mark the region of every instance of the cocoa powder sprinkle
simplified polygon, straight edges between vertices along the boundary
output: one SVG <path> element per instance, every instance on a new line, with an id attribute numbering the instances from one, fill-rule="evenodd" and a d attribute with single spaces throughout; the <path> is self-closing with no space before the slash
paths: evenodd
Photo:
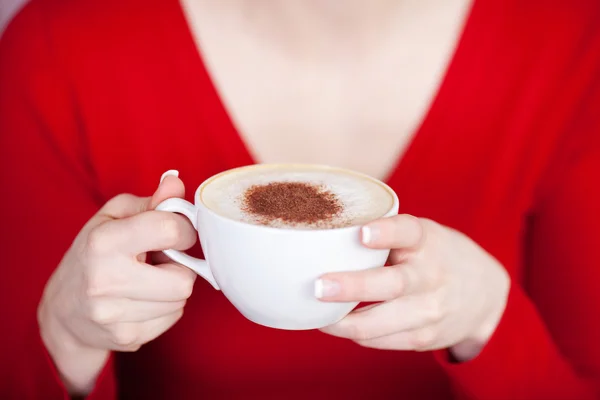
<path id="1" fill-rule="evenodd" d="M 342 211 L 342 205 L 335 195 L 321 186 L 310 183 L 298 182 L 272 182 L 264 185 L 255 185 L 246 190 L 243 196 L 243 207 L 244 211 L 257 217 L 259 223 L 268 225 L 278 220 L 288 224 L 303 224 L 307 225 L 320 224 L 329 221 Z"/>

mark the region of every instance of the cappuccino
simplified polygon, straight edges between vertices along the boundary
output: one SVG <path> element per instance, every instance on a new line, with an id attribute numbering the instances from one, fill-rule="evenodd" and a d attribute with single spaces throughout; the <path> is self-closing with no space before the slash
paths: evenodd
<path id="1" fill-rule="evenodd" d="M 215 176 L 205 185 L 199 195 L 203 203 L 210 209 L 223 217 L 247 223 L 281 228 L 304 229 L 329 229 L 360 225 L 383 216 L 391 210 L 395 200 L 389 189 L 376 180 L 364 175 L 346 170 L 323 166 L 301 165 L 258 165 L 236 169 Z"/>

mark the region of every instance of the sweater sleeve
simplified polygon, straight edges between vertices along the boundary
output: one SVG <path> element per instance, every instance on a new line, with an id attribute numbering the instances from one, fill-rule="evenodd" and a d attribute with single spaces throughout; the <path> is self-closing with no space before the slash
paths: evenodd
<path id="1" fill-rule="evenodd" d="M 36 315 L 39 301 L 47 281 L 80 229 L 98 208 L 101 201 L 95 190 L 93 169 L 86 163 L 85 142 L 76 115 L 75 101 L 59 61 L 54 57 L 52 35 L 45 29 L 44 14 L 38 1 L 26 6 L 7 28 L 0 41 L 0 182 L 1 191 L 0 204 L 1 261 L 0 298 L 0 399 L 61 399 L 69 397 L 54 365 L 41 340 Z M 112 355 L 98 378 L 89 399 L 112 399 L 115 395 Z"/>
<path id="2" fill-rule="evenodd" d="M 449 363 L 447 352 L 435 351 L 435 356 L 464 396 L 475 399 L 512 399 L 567 400 L 600 398 L 600 264 L 598 253 L 600 240 L 600 83 L 589 87 L 588 95 L 583 100 L 581 109 L 568 129 L 555 157 L 542 178 L 528 229 L 524 260 L 526 275 L 522 285 L 513 280 L 503 318 L 492 337 L 479 356 L 466 363 Z"/>

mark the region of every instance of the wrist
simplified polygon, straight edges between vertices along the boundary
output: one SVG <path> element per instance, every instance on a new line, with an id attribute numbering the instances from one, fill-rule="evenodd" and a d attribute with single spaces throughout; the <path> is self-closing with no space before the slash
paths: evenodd
<path id="1" fill-rule="evenodd" d="M 473 359 L 478 356 L 489 341 L 495 331 L 500 319 L 495 322 L 493 321 L 487 321 L 472 335 L 451 347 L 449 350 L 451 354 L 456 362 L 465 362 Z"/>
<path id="2" fill-rule="evenodd" d="M 45 347 L 51 358 L 65 388 L 72 395 L 87 395 L 93 388 L 97 377 L 108 359 L 110 351 L 102 349 L 98 349 L 85 345 L 72 335 L 61 322 L 57 315 L 53 313 L 50 307 L 42 302 L 38 309 L 38 323 L 40 331 L 40 336 Z"/>
<path id="3" fill-rule="evenodd" d="M 500 284 L 497 294 L 491 303 L 492 304 L 481 324 L 477 326 L 473 333 L 462 341 L 456 344 L 449 349 L 451 354 L 457 362 L 466 362 L 478 356 L 490 340 L 495 332 L 504 314 L 508 298 L 508 294 L 510 289 L 510 279 L 506 273 L 501 286 Z"/>

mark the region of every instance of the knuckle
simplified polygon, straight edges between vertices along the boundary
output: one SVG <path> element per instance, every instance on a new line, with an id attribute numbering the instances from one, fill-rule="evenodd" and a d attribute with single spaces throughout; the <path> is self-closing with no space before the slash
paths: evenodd
<path id="1" fill-rule="evenodd" d="M 86 294 L 88 298 L 94 298 L 109 295 L 117 290 L 121 287 L 127 284 L 127 278 L 125 272 L 126 268 L 91 268 L 87 273 L 85 278 L 86 282 Z"/>
<path id="2" fill-rule="evenodd" d="M 434 267 L 429 271 L 428 278 L 431 287 L 435 288 L 439 287 L 444 283 L 445 279 L 445 275 L 440 267 Z"/>
<path id="3" fill-rule="evenodd" d="M 347 327 L 348 333 L 348 335 L 350 339 L 358 342 L 365 341 L 371 338 L 371 336 L 367 330 L 362 326 L 359 324 L 352 324 Z"/>
<path id="4" fill-rule="evenodd" d="M 186 267 L 170 264 L 170 269 L 169 274 L 163 286 L 165 290 L 173 301 L 186 301 L 192 294 L 194 287 L 196 274 L 186 268 Z"/>
<path id="5" fill-rule="evenodd" d="M 431 348 L 434 344 L 437 336 L 436 332 L 431 328 L 427 327 L 418 330 L 413 333 L 410 341 L 413 348 L 418 351 L 425 351 Z"/>
<path id="6" fill-rule="evenodd" d="M 173 313 L 173 318 L 172 322 L 170 326 L 172 326 L 179 321 L 182 317 L 184 313 L 184 309 L 183 306 Z"/>
<path id="7" fill-rule="evenodd" d="M 160 220 L 160 231 L 164 239 L 166 246 L 171 247 L 175 247 L 181 241 L 183 233 L 176 219 L 174 219 L 172 215 L 164 214 Z"/>
<path id="8" fill-rule="evenodd" d="M 124 206 L 128 208 L 133 204 L 140 198 L 132 194 L 128 193 L 121 193 L 109 199 L 104 205 L 103 208 L 104 213 L 111 215 L 114 213 L 118 214 L 118 210 L 122 210 Z M 144 203 L 140 203 L 140 207 L 136 212 L 141 212 L 145 211 Z"/>
<path id="9" fill-rule="evenodd" d="M 418 217 L 408 214 L 402 214 L 405 224 L 411 225 L 411 229 L 410 227 L 412 247 L 417 247 L 421 245 L 424 239 L 427 226 L 427 223 L 422 219 Z"/>
<path id="10" fill-rule="evenodd" d="M 397 298 L 403 295 L 406 287 L 406 283 L 404 277 L 401 267 L 387 267 L 384 269 L 389 270 L 389 276 L 388 280 L 391 284 L 390 295 L 391 298 Z"/>
<path id="11" fill-rule="evenodd" d="M 423 218 L 417 218 L 422 227 L 427 228 L 432 226 L 432 225 L 436 223 L 432 220 L 431 219 L 422 217 Z"/>
<path id="12" fill-rule="evenodd" d="M 413 215 L 408 214 L 404 214 L 404 216 L 408 222 L 409 220 L 411 224 L 414 224 L 416 230 L 422 231 L 425 227 L 424 223 L 426 223 L 423 219 Z"/>
<path id="13" fill-rule="evenodd" d="M 426 218 L 419 218 L 423 232 L 423 242 L 428 242 L 435 246 L 439 244 L 440 240 L 440 236 L 442 235 L 443 231 L 440 224 L 430 219 Z"/>
<path id="14" fill-rule="evenodd" d="M 363 299 L 368 297 L 370 284 L 369 284 L 368 280 L 365 276 L 361 275 L 354 275 L 356 276 L 351 276 L 350 280 L 351 284 L 350 285 L 342 284 L 342 288 L 346 287 L 350 287 L 350 293 L 344 293 L 349 297 L 359 299 Z"/>
<path id="15" fill-rule="evenodd" d="M 425 302 L 423 313 L 426 317 L 427 321 L 431 323 L 440 321 L 444 316 L 445 312 L 444 307 L 441 301 L 435 297 L 429 297 Z"/>
<path id="16" fill-rule="evenodd" d="M 87 297 L 92 298 L 97 296 L 101 296 L 107 294 L 107 289 L 105 281 L 106 281 L 98 269 L 92 269 L 87 272 L 85 280 L 86 280 L 86 293 Z"/>
<path id="17" fill-rule="evenodd" d="M 122 204 L 126 202 L 130 201 L 135 197 L 131 194 L 127 193 L 120 193 L 108 200 L 109 201 L 105 204 L 108 206 L 112 206 Z"/>
<path id="18" fill-rule="evenodd" d="M 438 226 L 440 226 L 436 222 L 428 218 L 417 218 L 418 222 L 423 230 L 429 232 L 434 232 L 436 231 Z"/>
<path id="19" fill-rule="evenodd" d="M 86 253 L 92 257 L 97 256 L 104 255 L 110 252 L 111 245 L 108 239 L 104 227 L 104 223 L 95 227 L 90 230 L 87 236 L 86 245 Z"/>
<path id="20" fill-rule="evenodd" d="M 140 344 L 138 343 L 139 337 L 139 332 L 133 326 L 129 325 L 116 325 L 113 329 L 112 335 L 112 339 L 113 343 L 121 348 L 128 349 L 134 348 Z"/>
<path id="21" fill-rule="evenodd" d="M 421 241 L 422 243 L 426 241 L 428 242 L 432 240 L 436 236 L 439 229 L 439 224 L 431 219 L 425 218 L 420 218 L 418 219 L 421 230 Z"/>
<path id="22" fill-rule="evenodd" d="M 141 347 L 141 344 L 131 344 L 133 345 L 125 346 L 121 346 L 120 349 L 121 352 L 134 352 L 138 351 Z"/>
<path id="23" fill-rule="evenodd" d="M 104 303 L 95 301 L 97 302 L 91 302 L 89 306 L 89 317 L 91 321 L 97 324 L 101 325 L 105 325 L 117 322 L 119 317 L 120 312 L 114 308 Z"/>
<path id="24" fill-rule="evenodd" d="M 194 286 L 195 281 L 194 278 L 188 275 L 182 275 L 183 278 L 180 281 L 178 291 L 183 299 L 188 299 L 192 294 Z"/>
<path id="25" fill-rule="evenodd" d="M 403 294 L 409 294 L 417 292 L 420 290 L 420 284 L 421 278 L 418 271 L 411 265 L 399 266 L 398 270 L 400 275 L 401 287 Z"/>

